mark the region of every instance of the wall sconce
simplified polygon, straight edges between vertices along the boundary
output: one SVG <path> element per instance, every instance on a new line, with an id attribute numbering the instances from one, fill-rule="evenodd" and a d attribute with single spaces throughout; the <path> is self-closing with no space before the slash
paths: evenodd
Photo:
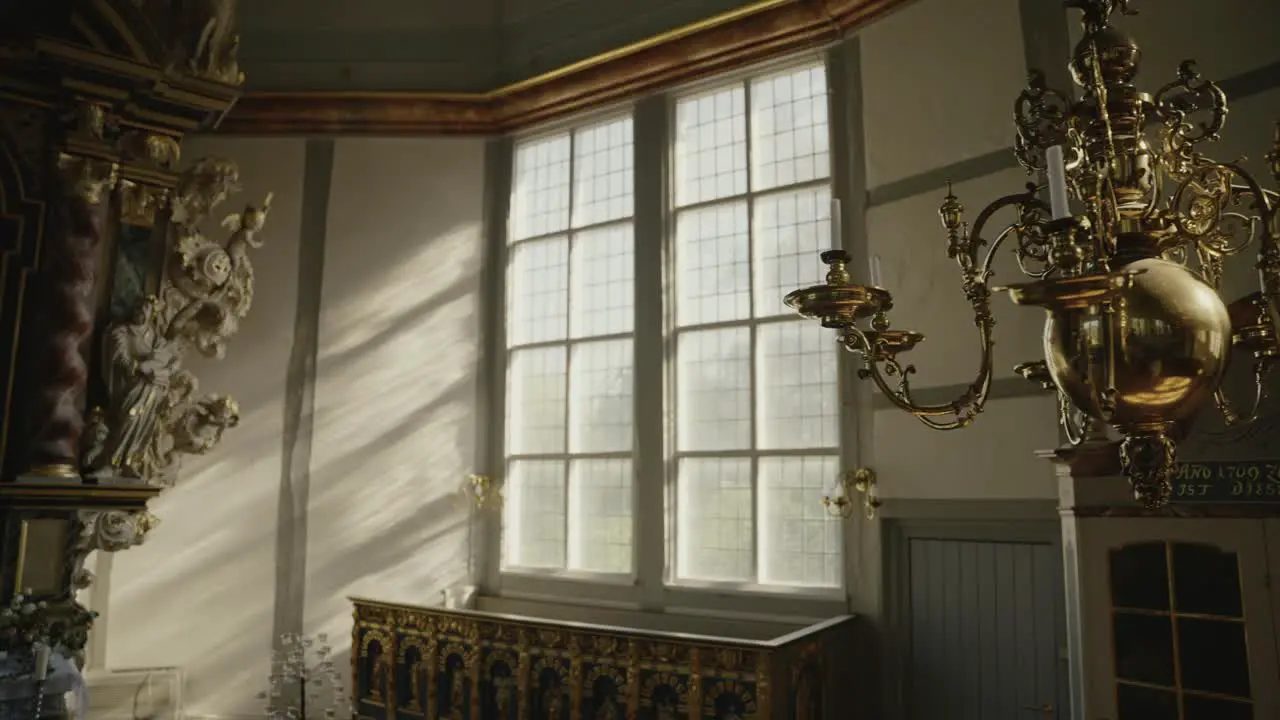
<path id="1" fill-rule="evenodd" d="M 865 467 L 846 472 L 841 476 L 838 487 L 839 496 L 823 496 L 822 502 L 832 516 L 848 518 L 852 515 L 855 503 L 854 493 L 862 495 L 861 502 L 866 518 L 874 519 L 881 504 L 876 491 L 877 478 L 874 470 Z"/>
<path id="2" fill-rule="evenodd" d="M 477 509 L 497 508 L 501 507 L 503 499 L 502 490 L 500 484 L 487 475 L 477 474 L 469 474 L 465 480 L 461 492 L 471 505 Z"/>

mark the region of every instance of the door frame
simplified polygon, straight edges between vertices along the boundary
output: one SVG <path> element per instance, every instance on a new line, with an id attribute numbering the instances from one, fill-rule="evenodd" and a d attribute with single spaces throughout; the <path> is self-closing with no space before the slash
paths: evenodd
<path id="1" fill-rule="evenodd" d="M 1063 564 L 1061 523 L 1055 518 L 998 520 L 885 518 L 884 581 L 885 634 L 882 645 L 884 658 L 883 673 L 885 687 L 884 720 L 907 720 L 907 700 L 910 688 L 909 674 L 911 657 L 910 542 L 916 539 L 927 539 L 982 542 L 1047 544 L 1053 547 L 1057 563 L 1058 592 L 1054 595 L 1060 599 L 1056 620 L 1061 648 L 1066 648 L 1066 604 L 1063 589 Z M 1068 674 L 1064 663 L 1060 671 L 1059 705 L 1068 701 Z"/>
<path id="2" fill-rule="evenodd" d="M 1113 718 L 1117 717 L 1109 566 L 1105 556 L 1110 550 L 1131 544 L 1149 542 L 1206 544 L 1236 553 L 1240 560 L 1246 638 L 1269 633 L 1273 642 L 1248 645 L 1251 687 L 1256 718 L 1271 718 L 1280 706 L 1280 692 L 1274 680 L 1257 675 L 1269 665 L 1273 676 L 1277 673 L 1277 651 L 1274 613 L 1277 607 L 1275 594 L 1268 586 L 1268 571 L 1276 566 L 1276 557 L 1268 553 L 1268 534 L 1263 521 L 1220 518 L 1091 518 L 1081 523 L 1077 535 L 1078 561 L 1082 568 L 1099 568 L 1080 589 L 1080 612 L 1082 620 L 1083 651 L 1091 657 L 1086 679 L 1085 716 L 1091 718 Z M 1256 562 L 1257 576 L 1247 572 L 1244 560 L 1251 555 Z"/>

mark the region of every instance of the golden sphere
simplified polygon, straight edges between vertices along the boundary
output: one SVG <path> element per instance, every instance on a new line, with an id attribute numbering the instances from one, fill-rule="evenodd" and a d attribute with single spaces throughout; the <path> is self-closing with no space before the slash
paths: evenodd
<path id="1" fill-rule="evenodd" d="M 1050 313 L 1044 332 L 1045 359 L 1052 378 L 1078 409 L 1120 428 L 1153 428 L 1191 417 L 1218 388 L 1228 360 L 1231 343 L 1231 324 L 1226 306 L 1212 287 L 1182 265 L 1156 258 L 1136 260 L 1118 270 L 1136 272 L 1129 287 L 1121 291 L 1109 314 L 1095 309 Z M 1114 406 L 1108 418 L 1103 411 L 1108 350 L 1114 367 Z"/>

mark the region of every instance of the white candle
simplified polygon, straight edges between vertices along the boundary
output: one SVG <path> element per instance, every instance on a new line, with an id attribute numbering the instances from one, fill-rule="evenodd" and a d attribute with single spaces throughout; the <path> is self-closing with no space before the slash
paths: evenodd
<path id="1" fill-rule="evenodd" d="M 871 285 L 875 287 L 882 287 L 880 259 L 878 255 L 872 255 L 870 259 L 870 275 Z"/>
<path id="2" fill-rule="evenodd" d="M 50 648 L 46 645 L 41 643 L 36 645 L 35 658 L 35 676 L 37 681 L 42 681 L 46 678 L 47 674 L 50 652 Z"/>
<path id="3" fill-rule="evenodd" d="M 831 200 L 830 215 L 832 249 L 843 249 L 843 244 L 841 218 L 841 203 L 839 199 L 834 198 Z"/>
<path id="4" fill-rule="evenodd" d="M 1070 215 L 1065 171 L 1064 152 L 1062 146 L 1055 145 L 1049 148 L 1046 153 L 1047 175 L 1051 213 L 1054 220 L 1063 219 Z"/>

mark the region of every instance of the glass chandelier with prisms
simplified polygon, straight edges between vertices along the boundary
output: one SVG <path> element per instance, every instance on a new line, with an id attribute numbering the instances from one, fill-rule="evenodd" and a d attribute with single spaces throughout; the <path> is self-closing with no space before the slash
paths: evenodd
<path id="1" fill-rule="evenodd" d="M 1035 72 L 1015 104 L 1016 155 L 1024 169 L 1046 180 L 990 203 L 968 224 L 950 187 L 939 212 L 947 239 L 947 252 L 960 266 L 963 291 L 975 315 L 981 358 L 977 377 L 960 396 L 948 403 L 924 406 L 913 399 L 909 380 L 914 370 L 898 357 L 924 339 L 922 334 L 891 328 L 892 293 L 878 286 L 853 284 L 847 266 L 850 256 L 838 249 L 821 254 L 829 268 L 825 283 L 788 294 L 788 306 L 839 331 L 842 345 L 860 357 L 859 377 L 871 380 L 893 403 L 935 429 L 967 427 L 985 407 L 992 381 L 992 291 L 1007 291 L 1014 303 L 1046 309 L 1044 359 L 1020 364 L 1015 372 L 1059 394 L 1060 419 L 1071 442 L 1077 444 L 1110 426 L 1119 434 L 1119 462 L 1139 501 L 1152 510 L 1168 504 L 1175 470 L 1175 448 L 1198 412 L 1212 399 L 1229 425 L 1253 421 L 1263 398 L 1264 379 L 1278 354 L 1274 317 L 1280 306 L 1280 194 L 1267 189 L 1238 163 L 1213 160 L 1201 151 L 1205 143 L 1218 138 L 1228 112 L 1225 93 L 1186 60 L 1173 80 L 1149 96 L 1134 85 L 1142 53 L 1133 38 L 1111 25 L 1113 14 L 1137 14 L 1128 0 L 1068 0 L 1065 6 L 1082 11 L 1084 32 L 1068 66 L 1081 92 L 1078 100 L 1045 85 L 1043 73 Z M 1219 295 L 1226 259 L 1255 249 L 1260 290 L 1228 304 Z M 1256 396 L 1241 410 L 1223 393 L 1223 376 L 1232 353 L 1252 355 Z M 999 288 L 991 285 L 993 257 L 1007 245 L 1030 282 Z M 1268 167 L 1280 184 L 1280 122 Z M 988 227 L 995 213 L 1012 207 L 1018 219 L 999 228 Z"/>

